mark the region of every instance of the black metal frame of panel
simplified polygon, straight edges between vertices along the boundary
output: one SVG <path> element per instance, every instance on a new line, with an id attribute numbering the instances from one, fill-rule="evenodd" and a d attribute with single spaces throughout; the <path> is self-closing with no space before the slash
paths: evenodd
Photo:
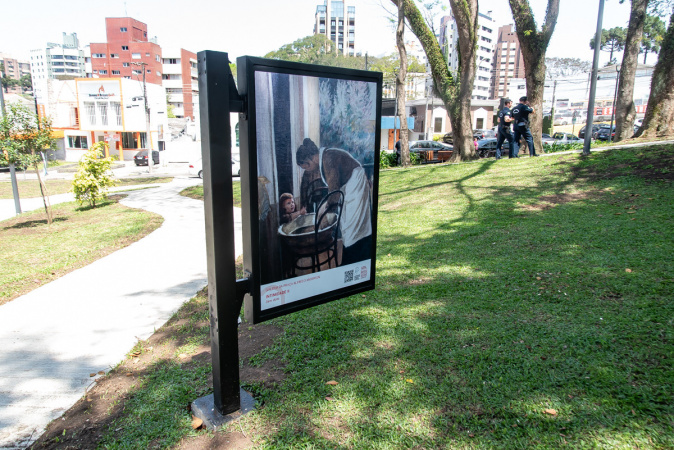
<path id="1" fill-rule="evenodd" d="M 381 139 L 380 132 L 381 116 L 382 74 L 378 72 L 364 71 L 281 61 L 247 56 L 237 58 L 237 66 L 239 93 L 247 106 L 247 113 L 241 116 L 239 124 L 241 160 L 242 188 L 244 264 L 245 270 L 251 274 L 250 295 L 246 295 L 244 302 L 245 316 L 248 321 L 257 323 L 361 292 L 374 289 L 375 279 L 376 233 L 379 166 Z M 372 187 L 372 214 L 371 277 L 369 281 L 311 297 L 265 311 L 261 310 L 260 294 L 259 245 L 260 239 L 259 228 L 251 225 L 258 223 L 258 192 L 257 183 L 247 183 L 244 179 L 257 180 L 257 153 L 256 130 L 255 91 L 254 73 L 260 71 L 317 77 L 374 82 L 377 86 L 376 122 L 373 177 L 375 181 Z"/>

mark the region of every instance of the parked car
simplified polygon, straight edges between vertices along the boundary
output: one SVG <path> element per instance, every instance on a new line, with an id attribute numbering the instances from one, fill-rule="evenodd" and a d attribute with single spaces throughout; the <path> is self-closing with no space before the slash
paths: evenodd
<path id="1" fill-rule="evenodd" d="M 553 143 L 554 143 L 555 140 L 549 134 L 543 133 L 542 136 L 542 142 L 545 146 L 547 144 L 549 145 Z"/>
<path id="2" fill-rule="evenodd" d="M 491 157 L 496 155 L 496 150 L 497 138 L 486 138 L 478 140 L 478 148 L 477 152 L 479 157 L 482 158 Z M 503 148 L 507 151 L 507 140 Z"/>
<path id="3" fill-rule="evenodd" d="M 601 125 L 598 130 L 593 136 L 596 140 L 607 141 L 609 140 L 609 134 L 612 142 L 615 137 L 615 126 L 611 127 L 610 125 Z"/>
<path id="4" fill-rule="evenodd" d="M 564 125 L 568 125 L 572 123 L 572 116 L 556 115 L 555 114 L 554 125 L 559 125 L 563 126 Z"/>
<path id="5" fill-rule="evenodd" d="M 593 123 L 592 128 L 592 132 L 591 134 L 593 137 L 595 133 L 599 130 L 600 124 L 597 124 Z M 580 130 L 578 136 L 579 138 L 584 139 L 586 126 L 583 126 Z"/>
<path id="6" fill-rule="evenodd" d="M 135 166 L 148 165 L 148 150 L 140 150 L 134 157 Z M 158 165 L 160 161 L 159 151 L 153 150 L 152 154 L 153 164 Z"/>
<path id="7" fill-rule="evenodd" d="M 497 138 L 496 131 L 493 130 L 479 129 L 473 131 L 473 137 L 478 139 L 479 140 L 489 138 Z"/>
<path id="8" fill-rule="evenodd" d="M 552 135 L 552 139 L 554 140 L 554 143 L 563 144 L 572 143 L 576 143 L 582 140 L 578 137 L 570 133 L 558 132 L 557 132 Z"/>
<path id="9" fill-rule="evenodd" d="M 191 175 L 196 176 L 203 179 L 203 167 L 202 158 L 198 158 L 198 159 L 190 163 L 188 167 L 188 173 Z M 232 176 L 240 177 L 240 164 L 238 160 L 232 158 Z"/>

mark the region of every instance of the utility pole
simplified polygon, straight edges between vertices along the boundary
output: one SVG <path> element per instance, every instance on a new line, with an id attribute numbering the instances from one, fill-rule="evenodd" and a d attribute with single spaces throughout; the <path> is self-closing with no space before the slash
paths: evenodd
<path id="1" fill-rule="evenodd" d="M 143 80 L 143 93 L 145 113 L 146 123 L 146 144 L 148 155 L 148 173 L 152 175 L 153 157 L 153 151 L 151 143 L 150 115 L 150 111 L 148 103 L 146 84 L 146 73 L 145 66 L 148 64 L 144 62 L 135 62 L 131 64 L 141 66 L 142 70 Z"/>
<path id="2" fill-rule="evenodd" d="M 614 95 L 612 106 L 612 111 L 609 131 L 608 142 L 612 142 L 613 126 L 616 108 L 617 88 L 618 90 L 620 71 L 620 65 L 616 64 L 616 79 Z"/>
<path id="3" fill-rule="evenodd" d="M 595 36 L 594 47 L 593 67 L 591 76 L 590 97 L 589 95 L 587 118 L 585 130 L 583 153 L 582 154 L 586 156 L 590 154 L 590 149 L 593 121 L 596 90 L 599 56 L 601 41 L 602 24 L 604 7 L 604 0 L 599 0 L 599 7 L 596 32 Z"/>
<path id="4" fill-rule="evenodd" d="M 554 132 L 555 107 L 556 95 L 557 80 L 554 80 L 553 89 L 552 101 L 551 114 L 551 131 L 550 133 L 551 137 Z"/>
<path id="5" fill-rule="evenodd" d="M 9 164 L 11 181 L 16 215 L 21 214 L 20 199 L 19 200 L 18 186 L 16 176 L 15 164 L 10 161 Z M 6 111 L 4 99 L 4 92 L 1 82 L 0 85 L 0 107 L 2 112 L 3 118 L 6 117 Z M 4 77 L 4 73 L 0 71 L 0 80 Z"/>

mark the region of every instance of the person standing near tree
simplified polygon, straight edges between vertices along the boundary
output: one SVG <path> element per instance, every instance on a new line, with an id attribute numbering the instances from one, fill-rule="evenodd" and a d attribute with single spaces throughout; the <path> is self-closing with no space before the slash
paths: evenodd
<path id="1" fill-rule="evenodd" d="M 532 135 L 529 126 L 529 114 L 535 113 L 534 109 L 531 107 L 527 97 L 525 95 L 519 99 L 520 103 L 513 108 L 512 112 L 512 116 L 514 120 L 514 140 L 519 144 L 521 136 L 524 138 L 529 148 L 529 153 L 530 157 L 538 156 L 535 151 Z"/>
<path id="2" fill-rule="evenodd" d="M 508 98 L 504 98 L 503 101 L 504 106 L 499 113 L 498 136 L 496 150 L 496 160 L 501 159 L 501 149 L 504 142 L 507 138 L 509 149 L 508 154 L 509 158 L 513 158 L 517 156 L 514 150 L 514 141 L 511 133 L 510 124 L 513 120 L 510 108 L 512 105 L 512 101 Z"/>

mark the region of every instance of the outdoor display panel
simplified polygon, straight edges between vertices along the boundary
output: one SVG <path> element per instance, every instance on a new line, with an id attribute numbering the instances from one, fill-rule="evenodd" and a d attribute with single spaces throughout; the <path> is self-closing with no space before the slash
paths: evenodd
<path id="1" fill-rule="evenodd" d="M 244 207 L 244 236 L 244 267 L 250 272 L 251 290 L 245 301 L 247 319 L 256 323 L 298 310 L 374 288 L 375 277 L 377 204 L 380 137 L 382 73 L 285 62 L 249 57 L 237 58 L 239 92 L 247 107 L 247 113 L 240 116 L 242 176 L 242 181 L 250 180 L 248 189 L 241 187 Z"/>

